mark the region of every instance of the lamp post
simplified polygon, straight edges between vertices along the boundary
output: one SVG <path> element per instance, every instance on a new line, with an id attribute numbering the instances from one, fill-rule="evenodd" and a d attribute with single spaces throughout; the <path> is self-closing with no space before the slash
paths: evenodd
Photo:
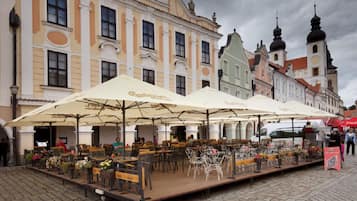
<path id="1" fill-rule="evenodd" d="M 221 81 L 223 74 L 223 69 L 218 69 L 218 90 L 221 91 Z M 221 140 L 222 134 L 222 125 L 220 121 L 219 126 L 219 137 Z"/>
<path id="2" fill-rule="evenodd" d="M 9 24 L 12 29 L 13 33 L 13 82 L 12 86 L 10 86 L 11 95 L 12 111 L 12 118 L 15 119 L 17 115 L 16 116 L 17 99 L 17 95 L 19 87 L 17 85 L 17 61 L 16 63 L 17 55 L 17 36 L 16 34 L 18 29 L 20 25 L 20 19 L 18 15 L 16 13 L 14 8 L 10 11 L 9 18 Z M 16 127 L 13 127 L 13 136 L 12 140 L 13 146 L 13 161 L 16 166 L 17 163 L 17 158 L 16 137 Z"/>

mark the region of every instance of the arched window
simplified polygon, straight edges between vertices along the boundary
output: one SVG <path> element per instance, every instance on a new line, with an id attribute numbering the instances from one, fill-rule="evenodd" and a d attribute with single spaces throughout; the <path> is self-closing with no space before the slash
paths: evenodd
<path id="1" fill-rule="evenodd" d="M 317 45 L 313 45 L 313 53 L 317 53 L 318 51 L 318 46 Z"/>
<path id="2" fill-rule="evenodd" d="M 274 60 L 277 61 L 278 59 L 278 54 L 274 54 Z"/>

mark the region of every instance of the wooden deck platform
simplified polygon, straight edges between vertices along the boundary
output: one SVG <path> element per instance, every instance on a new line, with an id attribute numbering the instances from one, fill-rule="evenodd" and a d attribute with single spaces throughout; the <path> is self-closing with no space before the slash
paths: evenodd
<path id="1" fill-rule="evenodd" d="M 218 181 L 216 174 L 211 174 L 207 182 L 202 172 L 195 180 L 192 175 L 188 176 L 186 171 L 179 170 L 178 172 L 174 173 L 172 171 L 166 172 L 154 171 L 152 177 L 152 191 L 148 188 L 145 189 L 145 200 L 151 200 L 155 201 L 162 200 L 176 199 L 182 196 L 186 196 L 192 194 L 240 182 L 257 178 L 275 174 L 281 172 L 285 172 L 302 168 L 314 165 L 322 164 L 323 160 L 321 159 L 308 162 L 302 162 L 297 165 L 286 165 L 281 168 L 271 168 L 263 170 L 259 173 L 255 173 L 240 175 L 239 174 L 232 178 L 231 175 L 224 175 L 224 178 Z M 130 193 L 123 193 L 116 190 L 111 190 L 95 184 L 86 184 L 85 181 L 78 179 L 70 179 L 63 175 L 58 175 L 57 173 L 30 167 L 32 169 L 63 180 L 63 182 L 68 182 L 82 186 L 85 193 L 89 190 L 93 191 L 96 189 L 100 189 L 104 191 L 104 196 L 120 200 L 134 200 L 132 201 L 140 200 L 140 196 Z"/>

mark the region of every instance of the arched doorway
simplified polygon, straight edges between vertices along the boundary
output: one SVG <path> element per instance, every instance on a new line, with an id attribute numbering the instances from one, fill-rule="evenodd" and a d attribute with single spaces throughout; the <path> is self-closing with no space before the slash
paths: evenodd
<path id="1" fill-rule="evenodd" d="M 5 129 L 1 124 L 0 126 L 0 141 L 2 139 L 6 139 L 7 142 L 9 139 L 8 135 Z"/>
<path id="2" fill-rule="evenodd" d="M 252 123 L 249 122 L 246 126 L 246 139 L 249 140 L 253 134 L 253 127 Z"/>
<path id="3" fill-rule="evenodd" d="M 227 139 L 227 125 L 225 124 L 223 124 L 223 128 L 222 131 L 223 129 L 222 134 L 222 138 L 223 138 Z"/>
<path id="4" fill-rule="evenodd" d="M 177 137 L 178 141 L 185 141 L 186 139 L 186 127 L 184 126 L 175 126 L 171 127 L 171 128 L 173 135 Z"/>
<path id="5" fill-rule="evenodd" d="M 4 127 L 4 125 L 6 122 L 2 119 L 0 119 L 0 141 L 2 137 L 3 138 L 9 139 L 11 138 L 12 130 L 12 129 L 8 127 Z"/>
<path id="6" fill-rule="evenodd" d="M 37 126 L 39 127 L 34 127 L 35 132 L 34 135 L 34 146 L 38 146 L 37 142 L 46 142 L 47 144 L 47 148 L 49 148 L 55 146 L 56 142 L 56 127 L 54 126 L 51 127 L 47 126 Z M 52 136 L 50 136 L 50 129 L 52 129 Z"/>

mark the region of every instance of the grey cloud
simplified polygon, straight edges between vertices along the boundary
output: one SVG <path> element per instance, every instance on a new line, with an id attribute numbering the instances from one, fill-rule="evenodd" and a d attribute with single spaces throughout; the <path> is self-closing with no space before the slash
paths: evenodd
<path id="1" fill-rule="evenodd" d="M 227 34 L 233 31 L 236 27 L 244 42 L 244 47 L 252 52 L 255 48 L 257 43 L 262 39 L 268 48 L 273 38 L 273 30 L 275 27 L 275 20 L 276 10 L 279 14 L 279 26 L 282 28 L 283 36 L 287 46 L 288 58 L 300 57 L 306 55 L 306 37 L 310 30 L 310 21 L 314 14 L 313 1 L 309 0 L 204 0 L 195 0 L 196 6 L 196 13 L 210 18 L 213 12 L 217 13 L 217 22 L 222 25 L 220 32 L 224 35 L 218 44 L 225 45 Z M 340 94 L 346 105 L 351 105 L 357 97 L 357 93 L 351 85 L 357 85 L 357 73 L 354 61 L 357 55 L 355 49 L 357 46 L 357 14 L 355 11 L 357 7 L 357 1 L 351 0 L 316 0 L 317 6 L 317 15 L 321 17 L 321 26 L 327 35 L 327 40 L 331 54 L 334 59 L 334 65 L 339 66 L 339 88 Z"/>

